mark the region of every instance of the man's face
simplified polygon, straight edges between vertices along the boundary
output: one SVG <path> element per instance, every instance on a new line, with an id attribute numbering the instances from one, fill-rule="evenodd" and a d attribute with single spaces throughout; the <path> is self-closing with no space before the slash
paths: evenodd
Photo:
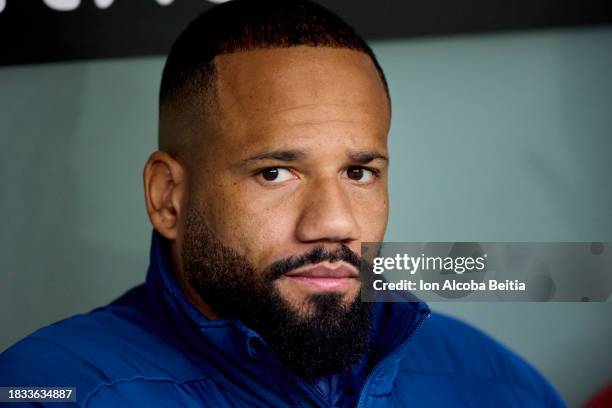
<path id="1" fill-rule="evenodd" d="M 388 216 L 387 177 L 387 138 L 390 116 L 386 93 L 373 63 L 365 53 L 346 49 L 301 46 L 289 48 L 266 49 L 222 55 L 215 59 L 217 72 L 217 98 L 211 134 L 203 143 L 191 175 L 190 202 L 202 228 L 249 263 L 257 274 L 262 274 L 277 261 L 306 254 L 317 246 L 332 251 L 344 246 L 359 255 L 361 242 L 382 241 Z M 306 316 L 310 311 L 310 298 L 320 294 L 332 294 L 347 306 L 356 299 L 361 283 L 355 265 L 345 261 L 334 262 L 324 261 L 294 269 L 276 279 L 274 285 L 282 299 L 296 312 Z"/>

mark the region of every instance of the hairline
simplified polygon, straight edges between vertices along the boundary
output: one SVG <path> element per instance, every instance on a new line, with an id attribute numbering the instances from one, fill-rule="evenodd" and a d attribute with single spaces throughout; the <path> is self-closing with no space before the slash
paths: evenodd
<path id="1" fill-rule="evenodd" d="M 173 117 L 178 113 L 179 118 L 189 105 L 189 101 L 195 102 L 195 109 L 199 112 L 194 115 L 190 116 L 190 120 L 197 118 L 209 126 L 219 114 L 215 111 L 219 106 L 218 84 L 219 78 L 219 73 L 217 61 L 218 57 L 261 50 L 287 49 L 302 46 L 314 48 L 324 48 L 342 50 L 350 50 L 358 52 L 367 56 L 375 69 L 381 85 L 386 95 L 387 105 L 391 118 L 391 98 L 385 75 L 374 54 L 369 48 L 353 47 L 341 45 L 337 46 L 332 44 L 317 45 L 305 44 L 290 45 L 256 46 L 233 50 L 229 52 L 220 52 L 207 63 L 199 65 L 197 69 L 192 69 L 188 76 L 179 87 L 159 99 L 159 121 L 158 148 L 178 158 L 186 155 L 182 151 L 189 146 L 193 148 L 193 141 L 181 141 L 184 145 L 173 149 L 162 145 L 162 122 L 165 116 L 164 111 L 170 110 Z M 186 149 L 192 151 L 201 149 Z"/>

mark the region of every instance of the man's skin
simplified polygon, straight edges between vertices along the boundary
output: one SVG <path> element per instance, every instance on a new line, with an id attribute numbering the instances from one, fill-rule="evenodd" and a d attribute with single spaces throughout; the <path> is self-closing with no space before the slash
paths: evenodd
<path id="1" fill-rule="evenodd" d="M 387 171 L 388 167 L 387 136 L 390 124 L 390 109 L 384 86 L 372 61 L 366 54 L 357 51 L 324 47 L 297 46 L 288 48 L 264 49 L 222 55 L 215 58 L 217 74 L 217 103 L 207 109 L 208 120 L 184 126 L 195 130 L 189 144 L 194 152 L 180 156 L 157 150 L 151 155 L 144 168 L 145 199 L 150 220 L 156 229 L 172 242 L 173 265 L 177 278 L 190 301 L 207 317 L 215 319 L 220 317 L 187 283 L 180 256 L 187 208 L 197 202 L 205 224 L 223 244 L 245 256 L 261 272 L 278 259 L 301 255 L 318 245 L 334 250 L 342 243 L 360 255 L 360 243 L 382 241 L 388 217 Z M 344 302 L 351 303 L 358 295 L 361 283 L 356 278 L 305 278 L 284 276 L 276 282 L 283 298 L 302 314 L 308 313 L 307 295 L 324 291 L 342 293 Z M 342 268 L 356 274 L 355 267 L 345 262 L 319 264 L 330 269 Z M 312 264 L 299 269 L 313 269 Z"/>

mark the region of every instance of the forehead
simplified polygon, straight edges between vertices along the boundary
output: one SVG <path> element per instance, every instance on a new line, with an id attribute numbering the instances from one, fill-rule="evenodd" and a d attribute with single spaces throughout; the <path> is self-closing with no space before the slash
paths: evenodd
<path id="1" fill-rule="evenodd" d="M 217 93 L 218 123 L 222 125 L 224 137 L 236 137 L 240 135 L 258 133 L 273 134 L 277 130 L 306 125 L 333 124 L 337 127 L 343 123 L 345 127 L 360 128 L 386 137 L 390 116 L 387 98 L 382 81 L 371 59 L 367 54 L 354 50 L 324 47 L 297 46 L 288 48 L 261 49 L 218 56 L 215 60 L 217 75 Z"/>

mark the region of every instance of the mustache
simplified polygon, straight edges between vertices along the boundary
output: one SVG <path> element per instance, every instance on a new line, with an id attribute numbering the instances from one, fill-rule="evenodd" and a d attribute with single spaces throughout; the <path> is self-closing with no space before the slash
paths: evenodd
<path id="1" fill-rule="evenodd" d="M 307 265 L 320 263 L 326 261 L 331 263 L 336 262 L 343 261 L 353 265 L 359 271 L 361 271 L 361 267 L 366 264 L 366 260 L 354 252 L 346 244 L 342 244 L 334 250 L 327 249 L 323 246 L 318 246 L 301 255 L 288 257 L 275 262 L 268 267 L 265 275 L 268 280 L 273 281 L 283 276 L 293 270 Z"/>

